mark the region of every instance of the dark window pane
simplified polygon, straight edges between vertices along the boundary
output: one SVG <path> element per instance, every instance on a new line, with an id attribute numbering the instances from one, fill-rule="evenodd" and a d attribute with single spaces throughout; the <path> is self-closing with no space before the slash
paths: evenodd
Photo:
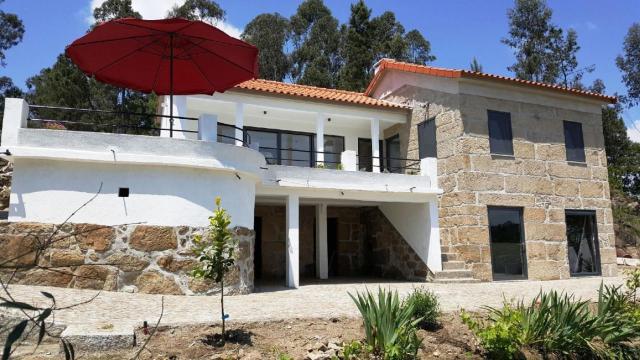
<path id="1" fill-rule="evenodd" d="M 402 172 L 402 164 L 400 146 L 400 139 L 398 135 L 386 139 L 386 148 L 387 166 L 387 170 L 392 173 L 398 173 Z"/>
<path id="2" fill-rule="evenodd" d="M 566 223 L 569 263 L 571 275 L 600 274 L 597 246 L 597 231 L 596 226 L 595 213 L 583 211 L 567 211 L 566 216 Z"/>
<path id="3" fill-rule="evenodd" d="M 436 135 L 435 118 L 433 118 L 420 123 L 417 127 L 418 131 L 419 149 L 419 155 L 420 159 L 428 157 L 437 157 Z"/>
<path id="4" fill-rule="evenodd" d="M 488 124 L 490 140 L 490 150 L 492 154 L 513 155 L 512 131 L 510 113 L 488 110 Z"/>
<path id="5" fill-rule="evenodd" d="M 299 166 L 306 167 L 311 166 L 311 136 L 305 135 L 286 133 L 281 133 L 281 165 Z"/>
<path id="6" fill-rule="evenodd" d="M 260 152 L 264 155 L 268 164 L 273 165 L 278 164 L 278 135 L 277 133 L 254 130 L 248 130 L 248 133 L 251 139 L 252 146 L 257 147 Z"/>
<path id="7" fill-rule="evenodd" d="M 518 208 L 488 207 L 488 213 L 490 230 L 491 250 L 491 257 L 494 279 L 525 278 L 524 248 L 523 241 L 522 210 Z"/>
<path id="8" fill-rule="evenodd" d="M 325 167 L 335 169 L 337 168 L 341 161 L 341 154 L 344 150 L 344 138 L 340 136 L 336 136 L 324 135 L 324 155 Z"/>
<path id="9" fill-rule="evenodd" d="M 222 123 L 218 123 L 217 126 L 217 138 L 218 142 L 222 143 L 231 144 L 235 144 L 235 129 L 233 126 Z"/>
<path id="10" fill-rule="evenodd" d="M 372 147 L 371 139 L 358 138 L 358 162 L 357 167 L 359 171 L 364 171 L 371 172 L 373 167 Z M 380 164 L 384 167 L 383 146 L 383 140 L 379 140 L 379 150 Z"/>
<path id="11" fill-rule="evenodd" d="M 567 161 L 585 162 L 584 142 L 583 139 L 582 124 L 577 122 L 564 121 L 564 131 Z"/>

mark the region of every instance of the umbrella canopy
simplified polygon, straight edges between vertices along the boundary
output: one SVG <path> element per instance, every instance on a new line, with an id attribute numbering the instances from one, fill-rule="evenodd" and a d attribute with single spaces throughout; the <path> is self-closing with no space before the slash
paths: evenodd
<path id="1" fill-rule="evenodd" d="M 252 45 L 231 37 L 222 31 L 201 21 L 191 21 L 183 19 L 147 20 L 125 18 L 112 20 L 98 25 L 90 32 L 75 41 L 67 47 L 65 53 L 82 71 L 102 82 L 143 92 L 154 92 L 160 95 L 212 94 L 216 92 L 223 92 L 239 83 L 258 77 L 258 49 Z"/>

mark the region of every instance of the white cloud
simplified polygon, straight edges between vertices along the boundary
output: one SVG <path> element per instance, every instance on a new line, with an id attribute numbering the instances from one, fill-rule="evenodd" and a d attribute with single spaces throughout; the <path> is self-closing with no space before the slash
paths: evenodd
<path id="1" fill-rule="evenodd" d="M 640 120 L 637 120 L 627 127 L 627 133 L 629 137 L 632 141 L 640 143 Z"/>
<path id="2" fill-rule="evenodd" d="M 598 29 L 598 26 L 594 23 L 590 21 L 588 21 L 587 20 L 586 25 L 589 30 L 594 30 Z"/>
<path id="3" fill-rule="evenodd" d="M 177 5 L 178 6 L 182 5 L 186 0 L 132 0 L 132 6 L 134 10 L 141 14 L 144 19 L 160 19 L 165 18 L 170 9 Z M 220 29 L 232 37 L 239 38 L 243 30 L 223 20 L 215 22 L 212 24 Z M 107 0 L 90 0 L 90 12 L 86 19 L 89 24 L 93 24 L 94 20 L 93 15 L 93 9 L 99 6 Z"/>

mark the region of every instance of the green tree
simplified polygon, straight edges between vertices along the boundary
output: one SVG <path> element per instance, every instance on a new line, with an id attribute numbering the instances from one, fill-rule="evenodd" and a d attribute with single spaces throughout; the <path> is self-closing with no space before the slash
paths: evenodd
<path id="1" fill-rule="evenodd" d="M 125 18 L 129 17 L 141 19 L 142 15 L 132 9 L 132 0 L 107 0 L 98 7 L 94 9 L 93 14 L 96 23 L 105 22 L 113 19 L 120 18 Z"/>
<path id="2" fill-rule="evenodd" d="M 431 47 L 430 43 L 419 31 L 414 29 L 410 31 L 406 34 L 404 38 L 407 45 L 407 52 L 404 57 L 405 61 L 417 64 L 426 64 L 432 61 L 436 60 L 436 58 L 431 52 Z"/>
<path id="3" fill-rule="evenodd" d="M 563 33 L 562 29 L 554 28 L 551 32 L 551 44 L 550 51 L 551 63 L 558 75 L 558 77 L 555 82 L 566 87 L 581 89 L 585 88 L 581 81 L 585 73 L 591 73 L 596 69 L 593 65 L 583 68 L 578 67 L 577 53 L 580 48 L 577 39 L 577 32 L 573 29 L 569 29 L 566 33 L 566 37 Z"/>
<path id="4" fill-rule="evenodd" d="M 0 11 L 0 66 L 4 67 L 6 64 L 5 60 L 6 58 L 5 51 L 19 43 L 22 39 L 25 31 L 23 23 L 17 15 L 12 13 L 7 13 L 1 10 Z M 5 0 L 0 0 L 0 6 L 4 1 Z"/>
<path id="5" fill-rule="evenodd" d="M 295 83 L 333 88 L 337 85 L 337 75 L 340 64 L 339 50 L 340 44 L 340 33 L 338 29 L 338 20 L 333 17 L 330 10 L 325 6 L 322 0 L 306 0 L 299 5 L 296 12 L 290 19 L 292 44 L 293 48 L 291 55 L 291 78 Z"/>
<path id="6" fill-rule="evenodd" d="M 556 28 L 551 23 L 552 11 L 547 5 L 545 0 L 516 0 L 514 8 L 508 10 L 507 15 L 509 22 L 509 37 L 503 38 L 502 42 L 514 50 L 517 62 L 507 68 L 514 72 L 516 77 L 527 80 L 553 82 L 557 77 L 557 71 L 550 53 L 551 39 Z"/>
<path id="7" fill-rule="evenodd" d="M 634 23 L 629 29 L 623 43 L 623 54 L 618 56 L 616 59 L 616 64 L 622 73 L 622 77 L 627 89 L 627 94 L 623 100 L 628 106 L 632 106 L 640 104 L 640 23 Z"/>
<path id="8" fill-rule="evenodd" d="M 370 32 L 367 39 L 370 44 L 369 49 L 373 51 L 373 63 L 383 58 L 391 58 L 399 60 L 407 60 L 406 58 L 409 50 L 407 41 L 405 38 L 405 29 L 403 25 L 397 21 L 394 12 L 387 11 L 377 17 L 370 20 Z M 358 3 L 359 8 L 355 11 L 361 11 L 363 6 L 366 10 L 364 3 Z M 353 14 L 353 6 L 352 8 L 352 16 Z"/>
<path id="9" fill-rule="evenodd" d="M 289 59 L 284 50 L 286 43 L 289 38 L 289 20 L 278 13 L 269 14 L 265 13 L 257 16 L 250 22 L 246 26 L 241 36 L 242 39 L 256 46 L 259 50 L 259 64 L 260 78 L 278 81 L 282 81 L 289 71 L 290 65 Z"/>
<path id="10" fill-rule="evenodd" d="M 213 23 L 224 18 L 225 12 L 215 1 L 209 0 L 186 0 L 183 4 L 174 6 L 169 12 L 167 16 L 170 18 L 178 17 L 190 20 L 201 20 L 206 22 Z"/>
<path id="11" fill-rule="evenodd" d="M 2 127 L 4 108 L 5 98 L 10 97 L 15 98 L 19 98 L 24 96 L 23 91 L 19 87 L 15 86 L 11 78 L 4 76 L 0 78 L 0 130 Z"/>
<path id="12" fill-rule="evenodd" d="M 483 68 L 481 64 L 478 61 L 476 57 L 473 57 L 472 61 L 470 64 L 470 70 L 476 72 L 483 72 Z"/>
<path id="13" fill-rule="evenodd" d="M 222 341 L 224 344 L 225 338 L 225 321 L 227 316 L 224 311 L 224 277 L 232 268 L 235 262 L 235 252 L 237 243 L 229 228 L 231 221 L 229 214 L 221 206 L 221 201 L 220 197 L 216 197 L 216 208 L 213 213 L 209 218 L 209 223 L 208 230 L 205 235 L 197 235 L 194 240 L 194 246 L 193 251 L 199 262 L 192 271 L 192 277 L 210 280 L 216 283 L 220 283 L 222 332 Z"/>
<path id="14" fill-rule="evenodd" d="M 343 44 L 343 48 L 344 64 L 340 73 L 340 88 L 353 91 L 363 91 L 366 87 L 370 78 L 371 66 L 374 60 L 373 45 L 372 47 L 373 29 L 370 20 L 371 9 L 367 7 L 363 0 L 360 0 L 356 3 L 351 5 L 351 13 Z M 383 49 L 379 44 L 376 48 Z"/>

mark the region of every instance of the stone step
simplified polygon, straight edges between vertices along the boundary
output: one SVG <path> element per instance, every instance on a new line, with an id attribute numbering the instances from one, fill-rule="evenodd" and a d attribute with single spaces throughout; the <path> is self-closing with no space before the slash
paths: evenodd
<path id="1" fill-rule="evenodd" d="M 463 261 L 453 260 L 451 261 L 444 261 L 442 262 L 442 266 L 443 270 L 464 270 L 465 268 L 465 262 Z"/>
<path id="2" fill-rule="evenodd" d="M 67 341 L 73 345 L 75 350 L 88 351 L 104 351 L 114 349 L 129 349 L 135 347 L 135 339 L 134 328 L 131 324 L 115 323 L 84 323 L 82 324 L 73 324 L 68 326 L 61 334 L 61 338 Z"/>
<path id="3" fill-rule="evenodd" d="M 432 280 L 432 283 L 449 284 L 455 284 L 474 283 L 478 283 L 481 281 L 480 280 L 473 278 L 455 278 L 453 279 L 436 279 Z"/>
<path id="4" fill-rule="evenodd" d="M 442 270 L 444 271 L 434 273 L 434 278 L 437 279 L 450 279 L 469 278 L 473 278 L 473 275 L 471 271 L 462 269 L 463 270 Z"/>
<path id="5" fill-rule="evenodd" d="M 451 252 L 447 253 L 443 252 L 442 254 L 441 252 L 441 258 L 443 262 L 452 261 L 458 261 L 459 259 L 458 255 L 455 253 Z"/>

